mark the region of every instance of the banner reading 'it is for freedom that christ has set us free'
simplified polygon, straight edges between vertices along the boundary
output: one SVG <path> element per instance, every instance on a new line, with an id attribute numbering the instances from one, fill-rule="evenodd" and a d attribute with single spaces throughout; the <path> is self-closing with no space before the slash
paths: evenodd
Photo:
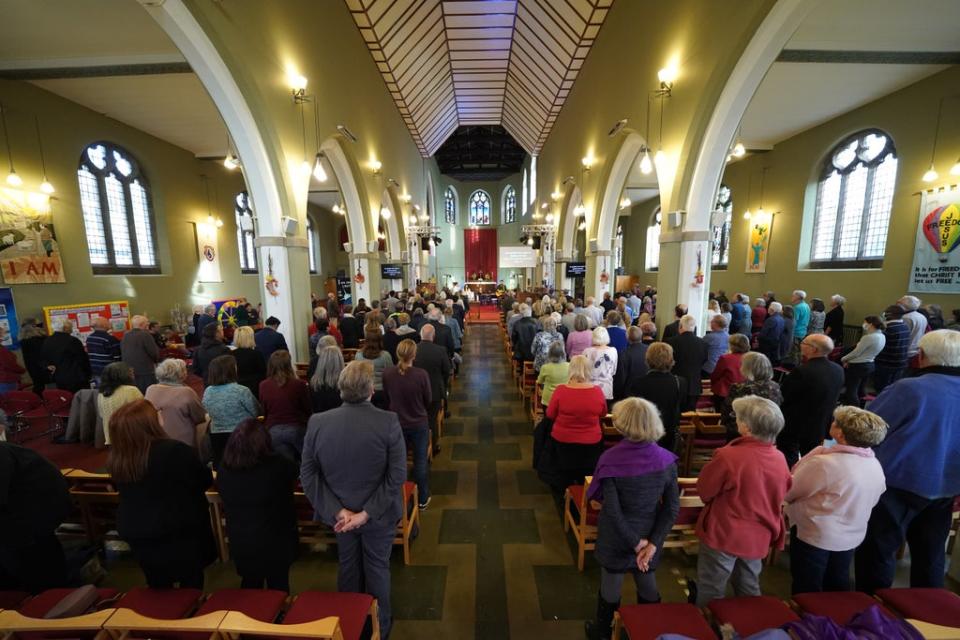
<path id="1" fill-rule="evenodd" d="M 935 192 L 926 192 L 922 194 L 913 263 L 908 290 L 912 292 L 931 293 L 960 293 L 960 190 L 954 189 Z"/>

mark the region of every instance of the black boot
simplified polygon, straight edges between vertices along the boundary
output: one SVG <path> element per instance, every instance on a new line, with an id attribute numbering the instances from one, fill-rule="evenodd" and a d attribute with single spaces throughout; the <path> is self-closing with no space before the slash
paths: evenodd
<path id="1" fill-rule="evenodd" d="M 610 640 L 612 635 L 612 626 L 614 615 L 620 605 L 620 601 L 613 603 L 607 603 L 599 593 L 598 598 L 596 621 L 585 621 L 584 626 L 587 640 Z"/>

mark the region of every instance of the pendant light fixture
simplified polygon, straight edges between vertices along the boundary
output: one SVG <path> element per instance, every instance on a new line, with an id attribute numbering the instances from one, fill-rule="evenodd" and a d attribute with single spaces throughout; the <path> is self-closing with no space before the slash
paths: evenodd
<path id="1" fill-rule="evenodd" d="M 747 196 L 748 207 L 743 216 L 744 220 L 750 220 L 752 216 L 749 205 L 751 199 L 752 189 L 752 173 L 748 173 L 748 198 Z"/>
<path id="2" fill-rule="evenodd" d="M 306 146 L 306 132 L 304 108 L 305 99 L 298 102 L 300 112 L 302 139 L 302 149 L 303 159 L 300 166 L 300 172 L 303 177 L 309 177 L 312 171 L 313 167 L 312 163 L 307 159 Z"/>
<path id="3" fill-rule="evenodd" d="M 212 211 L 212 207 L 210 195 L 209 180 L 208 176 L 204 175 L 200 175 L 204 183 L 208 207 L 208 211 L 207 224 L 219 228 L 223 226 L 223 221 L 218 217 L 214 218 Z"/>
<path id="4" fill-rule="evenodd" d="M 313 102 L 314 123 L 315 129 L 316 152 L 312 172 L 313 176 L 318 182 L 323 183 L 327 182 L 328 176 L 323 164 L 323 160 L 325 156 L 320 149 L 319 126 L 319 118 L 317 100 Z"/>
<path id="5" fill-rule="evenodd" d="M 0 120 L 2 123 L 8 157 L 9 167 L 9 172 L 6 181 L 10 186 L 19 187 L 23 184 L 22 178 L 16 173 L 12 157 L 11 145 L 10 140 L 6 117 L 6 107 L 0 104 Z"/>
<path id="6" fill-rule="evenodd" d="M 653 160 L 654 164 L 659 170 L 664 160 L 665 155 L 663 151 L 663 131 L 664 109 L 664 99 L 669 95 L 662 92 L 659 93 L 660 107 L 658 149 L 654 156 Z"/>
<path id="7" fill-rule="evenodd" d="M 943 102 L 943 98 L 941 98 L 939 103 L 935 128 L 935 132 L 931 156 L 931 162 L 928 169 L 921 178 L 923 182 L 932 182 L 938 179 L 939 176 L 934 165 L 940 125 L 942 113 Z M 956 166 L 951 169 L 951 174 Z"/>
<path id="8" fill-rule="evenodd" d="M 639 169 L 643 175 L 649 175 L 653 169 L 653 165 L 650 154 L 648 145 L 649 139 L 650 102 L 649 95 L 648 97 L 646 112 L 646 126 L 644 136 L 644 143 L 641 148 L 641 159 L 639 165 Z"/>
<path id="9" fill-rule="evenodd" d="M 233 149 L 232 140 L 228 130 L 227 134 L 228 148 L 227 153 L 223 161 L 223 166 L 230 171 L 237 169 L 240 165 L 239 159 Z"/>
<path id="10" fill-rule="evenodd" d="M 767 170 L 767 167 L 763 167 L 761 171 L 760 199 L 760 206 L 755 214 L 762 219 L 766 214 L 763 208 L 764 194 L 764 190 L 765 174 Z"/>
<path id="11" fill-rule="evenodd" d="M 46 174 L 45 159 L 42 144 L 42 139 L 40 131 L 39 120 L 38 116 L 35 115 L 35 126 L 37 137 L 38 147 L 41 163 L 43 179 L 39 187 L 42 192 L 48 195 L 54 194 L 55 189 L 48 179 Z"/>

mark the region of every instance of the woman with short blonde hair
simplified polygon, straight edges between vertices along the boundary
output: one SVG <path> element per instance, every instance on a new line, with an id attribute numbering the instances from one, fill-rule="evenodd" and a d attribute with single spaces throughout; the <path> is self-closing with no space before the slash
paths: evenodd
<path id="1" fill-rule="evenodd" d="M 610 625 L 620 601 L 622 585 L 626 573 L 633 574 L 639 603 L 656 603 L 661 599 L 654 576 L 665 540 L 679 513 L 679 492 L 677 482 L 677 456 L 655 444 L 665 433 L 655 404 L 640 398 L 628 398 L 617 403 L 613 409 L 613 423 L 625 438 L 600 456 L 587 495 L 589 499 L 603 501 L 597 524 L 598 536 L 594 556 L 602 567 L 596 621 L 586 623 L 588 637 L 601 638 Z"/>
<path id="2" fill-rule="evenodd" d="M 266 376 L 266 359 L 261 351 L 257 350 L 253 330 L 251 326 L 243 326 L 236 329 L 233 339 L 234 350 L 230 354 L 237 362 L 237 382 L 249 389 L 255 398 L 259 398 L 259 386 Z"/>
<path id="3" fill-rule="evenodd" d="M 233 338 L 233 345 L 237 348 L 255 348 L 254 332 L 252 327 L 248 326 L 241 326 L 235 330 Z"/>

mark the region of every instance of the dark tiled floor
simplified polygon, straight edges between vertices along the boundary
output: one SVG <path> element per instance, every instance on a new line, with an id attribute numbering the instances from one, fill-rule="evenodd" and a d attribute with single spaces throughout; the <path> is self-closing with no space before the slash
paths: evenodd
<path id="1" fill-rule="evenodd" d="M 576 571 L 574 538 L 563 531 L 559 500 L 540 482 L 531 468 L 532 424 L 513 386 L 497 325 L 470 326 L 464 341 L 464 365 L 453 389 L 441 452 L 434 460 L 431 473 L 433 501 L 421 518 L 420 534 L 411 547 L 412 564 L 404 567 L 400 550 L 396 547 L 392 560 L 394 640 L 421 639 L 440 640 L 546 638 L 561 640 L 583 638 L 582 621 L 594 613 L 600 570 L 588 551 L 584 572 Z M 336 588 L 336 549 L 305 550 L 290 572 L 293 591 Z M 665 555 L 656 575 L 664 601 L 685 601 L 685 577 L 695 574 L 695 558 L 673 549 Z M 789 595 L 788 558 L 783 557 L 762 572 L 763 591 L 783 598 Z M 123 588 L 142 584 L 141 574 L 132 559 L 122 558 L 111 563 L 107 584 Z M 230 563 L 213 565 L 207 572 L 208 589 L 238 586 L 238 579 Z M 623 603 L 634 601 L 633 586 L 626 582 Z"/>

